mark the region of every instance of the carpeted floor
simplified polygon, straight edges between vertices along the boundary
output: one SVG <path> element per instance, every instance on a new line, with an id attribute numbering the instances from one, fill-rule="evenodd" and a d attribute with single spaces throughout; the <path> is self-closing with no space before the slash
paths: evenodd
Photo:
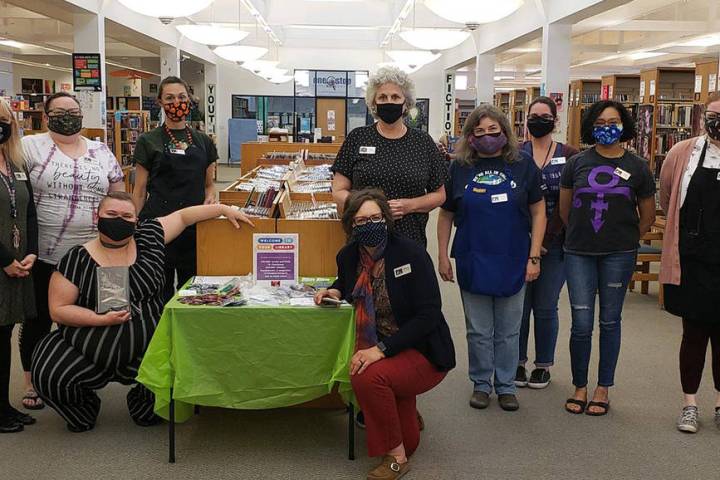
<path id="1" fill-rule="evenodd" d="M 561 296 L 561 331 L 551 386 L 542 391 L 520 390 L 521 409 L 513 414 L 501 411 L 494 400 L 489 410 L 477 411 L 467 405 L 472 388 L 468 380 L 464 321 L 457 285 L 444 284 L 444 310 L 456 341 L 458 366 L 436 389 L 420 398 L 419 407 L 427 425 L 407 479 L 715 479 L 719 478 L 720 431 L 712 423 L 714 395 L 709 371 L 701 388 L 701 431 L 695 435 L 684 435 L 674 429 L 681 401 L 677 357 L 681 331 L 679 321 L 657 307 L 656 291 L 647 296 L 629 292 L 623 317 L 623 342 L 616 387 L 611 390 L 612 410 L 607 417 L 572 416 L 563 410 L 564 399 L 572 392 L 568 357 L 569 309 L 565 290 Z M 205 409 L 188 423 L 178 427 L 177 465 L 167 465 L 167 429 L 162 426 L 145 429 L 134 426 L 127 413 L 124 398 L 125 387 L 114 385 L 101 392 L 103 406 L 96 430 L 81 434 L 69 433 L 59 416 L 47 409 L 37 413 L 38 423 L 22 433 L 0 436 L 0 480 L 127 479 L 363 479 L 376 462 L 365 455 L 363 432 L 358 433 L 358 460 L 351 462 L 346 459 L 346 418 L 343 413 L 305 410 L 245 411 Z M 13 400 L 19 400 L 22 383 L 18 356 L 15 350 L 11 394 Z M 224 182 L 237 177 L 237 171 L 222 167 L 219 180 Z M 428 229 L 433 259 L 437 249 L 432 221 Z M 595 381 L 597 358 L 593 357 L 591 383 Z"/>

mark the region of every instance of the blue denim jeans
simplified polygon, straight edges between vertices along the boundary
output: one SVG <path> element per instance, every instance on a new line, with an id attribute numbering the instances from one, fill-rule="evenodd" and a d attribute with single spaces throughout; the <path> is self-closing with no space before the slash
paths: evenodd
<path id="1" fill-rule="evenodd" d="M 629 282 L 635 269 L 637 252 L 633 251 L 596 256 L 565 253 L 566 274 L 572 314 L 572 324 L 570 342 L 570 349 L 573 384 L 579 388 L 587 386 L 595 312 L 596 293 L 599 293 L 599 318 L 600 334 L 599 343 L 600 349 L 598 373 L 598 385 L 608 387 L 614 385 L 614 376 L 621 344 L 621 317 L 623 305 Z"/>
<path id="2" fill-rule="evenodd" d="M 558 315 L 558 304 L 559 296 L 565 281 L 564 253 L 562 247 L 557 247 L 549 250 L 542 258 L 540 275 L 537 280 L 527 283 L 526 288 L 520 335 L 519 364 L 524 365 L 528 359 L 528 343 L 530 328 L 530 318 L 531 312 L 534 320 L 535 358 L 535 367 L 549 367 L 553 365 L 559 326 Z"/>
<path id="3" fill-rule="evenodd" d="M 519 346 L 519 332 L 521 323 L 525 286 L 520 292 L 510 297 L 496 297 L 474 294 L 461 290 L 466 322 L 469 359 L 469 376 L 474 385 L 474 391 L 492 393 L 493 387 L 497 394 L 514 394 L 516 390 L 514 382 Z"/>

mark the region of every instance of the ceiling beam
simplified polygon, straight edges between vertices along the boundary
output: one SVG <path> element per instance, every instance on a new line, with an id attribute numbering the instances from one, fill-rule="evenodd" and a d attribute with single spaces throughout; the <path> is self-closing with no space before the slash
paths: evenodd
<path id="1" fill-rule="evenodd" d="M 660 20 L 633 20 L 603 27 L 600 30 L 609 31 L 627 31 L 650 32 L 687 32 L 689 33 L 716 32 L 720 29 L 720 25 L 716 22 L 692 21 Z"/>

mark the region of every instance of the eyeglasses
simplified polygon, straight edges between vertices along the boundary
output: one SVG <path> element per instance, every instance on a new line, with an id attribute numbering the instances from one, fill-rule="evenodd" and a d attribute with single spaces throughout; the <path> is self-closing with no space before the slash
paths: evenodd
<path id="1" fill-rule="evenodd" d="M 720 119 L 720 112 L 708 111 L 704 113 L 704 116 L 705 120 L 710 121 L 715 121 L 719 119 Z"/>
<path id="2" fill-rule="evenodd" d="M 53 109 L 48 112 L 48 116 L 61 116 L 68 115 L 68 114 L 72 116 L 82 116 L 82 112 L 81 110 L 76 108 L 77 109 Z"/>
<path id="3" fill-rule="evenodd" d="M 365 225 L 369 222 L 377 224 L 377 223 L 381 223 L 385 222 L 384 216 L 380 213 L 367 217 L 356 217 L 353 221 L 353 226 L 361 226 Z"/>
<path id="4" fill-rule="evenodd" d="M 548 121 L 554 121 L 555 117 L 550 114 L 544 114 L 540 115 L 534 114 L 530 114 L 527 119 L 542 119 Z"/>
<path id="5" fill-rule="evenodd" d="M 188 101 L 189 97 L 185 94 L 184 93 L 177 96 L 171 94 L 163 96 L 163 101 L 167 103 L 173 103 L 177 101 L 180 102 Z"/>

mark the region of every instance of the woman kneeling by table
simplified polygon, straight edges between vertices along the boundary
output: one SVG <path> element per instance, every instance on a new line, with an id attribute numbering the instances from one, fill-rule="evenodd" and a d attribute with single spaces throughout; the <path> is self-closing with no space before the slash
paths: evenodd
<path id="1" fill-rule="evenodd" d="M 165 247 L 190 225 L 223 215 L 238 228 L 239 222 L 252 223 L 239 211 L 223 205 L 194 206 L 177 211 L 161 218 L 138 221 L 136 209 L 131 195 L 124 192 L 110 192 L 98 206 L 98 237 L 85 244 L 71 248 L 61 260 L 51 278 L 49 289 L 49 307 L 52 318 L 60 327 L 44 338 L 35 349 L 32 365 L 33 384 L 41 398 L 64 418 L 70 431 L 81 432 L 93 429 L 100 409 L 100 399 L 96 392 L 112 381 L 128 385 L 134 384 L 138 369 L 163 310 Z M 139 426 L 149 426 L 161 421 L 153 412 L 154 395 L 142 385 L 138 384 L 128 392 L 127 401 L 131 417 Z M 102 309 L 98 299 L 98 276 L 101 280 L 115 273 L 126 278 L 102 290 L 122 290 L 122 282 L 128 286 L 129 307 L 119 311 Z M 114 297 L 125 295 L 113 291 Z"/>
<path id="2" fill-rule="evenodd" d="M 326 296 L 337 300 L 345 299 L 354 304 L 356 312 L 356 339 L 355 352 L 350 363 L 351 383 L 360 406 L 365 415 L 369 456 L 384 456 L 382 463 L 368 474 L 368 479 L 397 479 L 409 470 L 408 459 L 418 447 L 420 426 L 416 406 L 416 396 L 435 387 L 455 365 L 455 352 L 449 329 L 441 311 L 441 297 L 432 261 L 422 246 L 394 234 L 391 210 L 383 193 L 373 188 L 352 192 L 346 202 L 342 222 L 350 241 L 337 255 L 338 278 L 331 288 L 317 293 L 315 300 L 319 305 Z"/>

